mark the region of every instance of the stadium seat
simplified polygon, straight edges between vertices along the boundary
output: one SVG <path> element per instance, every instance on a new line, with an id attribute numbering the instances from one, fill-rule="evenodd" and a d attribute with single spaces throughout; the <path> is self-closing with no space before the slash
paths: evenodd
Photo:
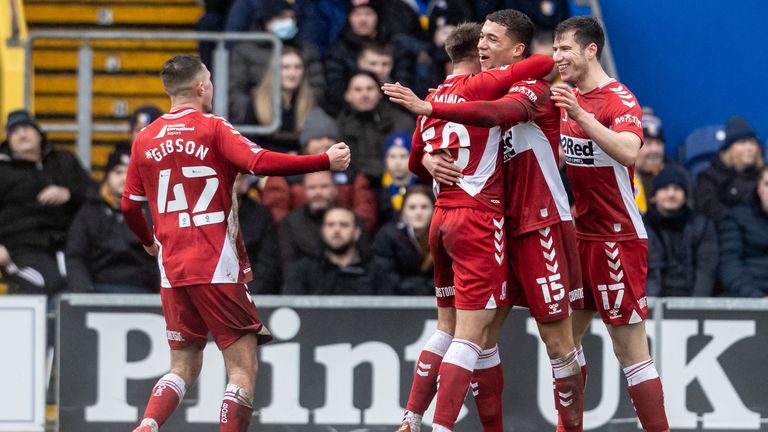
<path id="1" fill-rule="evenodd" d="M 696 129 L 687 136 L 679 152 L 680 157 L 680 161 L 690 172 L 693 179 L 697 178 L 699 173 L 708 167 L 713 156 L 718 153 L 719 149 L 723 143 L 725 136 L 723 125 L 714 125 L 712 126 L 707 126 Z"/>

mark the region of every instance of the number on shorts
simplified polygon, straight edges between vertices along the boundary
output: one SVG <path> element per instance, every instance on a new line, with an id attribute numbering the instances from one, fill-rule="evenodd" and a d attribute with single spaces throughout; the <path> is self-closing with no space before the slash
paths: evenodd
<path id="1" fill-rule="evenodd" d="M 561 278 L 560 272 L 545 278 L 537 278 L 536 281 L 541 287 L 545 303 L 550 303 L 553 301 L 559 301 L 563 299 L 565 292 L 563 285 L 558 282 Z"/>
<path id="2" fill-rule="evenodd" d="M 446 149 L 449 147 L 451 140 L 451 135 L 456 135 L 459 143 L 458 156 L 453 163 L 461 169 L 465 169 L 469 162 L 469 148 L 471 143 L 469 133 L 465 126 L 461 124 L 452 122 L 448 122 L 443 126 L 441 137 L 441 144 L 439 148 Z M 426 143 L 425 148 L 425 152 L 430 153 L 435 149 L 429 141 L 436 136 L 435 128 L 432 127 L 422 132 L 422 140 Z"/>
<path id="3" fill-rule="evenodd" d="M 604 310 L 608 311 L 612 309 L 620 309 L 624 293 L 624 283 L 616 283 L 612 284 L 602 284 L 596 285 L 601 295 Z M 617 291 L 615 301 L 613 307 L 611 307 L 608 295 L 609 291 Z"/>
<path id="4" fill-rule="evenodd" d="M 189 206 L 183 184 L 177 183 L 170 187 L 171 169 L 161 170 L 159 174 L 157 205 L 159 214 L 175 212 L 179 212 L 179 227 L 201 226 L 223 222 L 225 218 L 224 211 L 206 212 L 217 190 L 219 183 L 216 171 L 206 166 L 193 166 L 191 167 L 182 167 L 182 175 L 186 178 L 204 178 L 206 182 L 205 187 L 195 203 L 192 218 L 187 210 Z M 173 192 L 173 199 L 169 200 L 169 191 Z"/>

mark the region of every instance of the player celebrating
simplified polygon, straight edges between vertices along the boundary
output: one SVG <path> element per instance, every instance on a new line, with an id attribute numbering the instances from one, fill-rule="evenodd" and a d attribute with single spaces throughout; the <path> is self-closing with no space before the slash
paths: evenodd
<path id="1" fill-rule="evenodd" d="M 563 80 L 576 86 L 576 91 L 565 85 L 552 86 L 553 99 L 562 110 L 561 141 L 566 154 L 567 174 L 574 190 L 577 237 L 585 283 L 592 295 L 585 295 L 585 309 L 574 312 L 574 336 L 578 346 L 588 325 L 598 309 L 612 339 L 614 352 L 626 375 L 629 394 L 644 430 L 652 432 L 669 431 L 664 407 L 662 385 L 649 351 L 644 321 L 647 315 L 645 288 L 647 268 L 647 236 L 637 207 L 633 198 L 633 166 L 643 139 L 640 104 L 626 86 L 607 75 L 599 62 L 605 39 L 603 30 L 596 18 L 580 16 L 566 19 L 555 29 L 554 58 Z"/>
<path id="2" fill-rule="evenodd" d="M 232 199 L 233 183 L 238 173 L 248 172 L 263 175 L 290 175 L 330 169 L 345 170 L 350 162 L 349 148 L 340 142 L 321 155 L 295 156 L 266 151 L 242 136 L 223 118 L 210 114 L 213 89 L 209 72 L 197 56 L 177 56 L 166 61 L 160 75 L 171 102 L 171 111 L 142 130 L 134 141 L 122 203 L 126 222 L 150 254 L 157 257 L 161 275 L 161 297 L 171 355 L 171 369 L 154 387 L 141 423 L 133 432 L 155 432 L 170 416 L 200 373 L 209 330 L 223 355 L 228 378 L 220 413 L 221 432 L 242 432 L 247 429 L 252 415 L 253 394 L 257 369 L 256 347 L 272 339 L 270 334 L 260 321 L 245 284 L 252 278 Z M 142 211 L 141 201 L 148 201 L 154 225 L 154 235 L 150 231 Z"/>
<path id="3" fill-rule="evenodd" d="M 506 217 L 510 271 L 510 294 L 512 304 L 527 305 L 537 321 L 541 338 L 545 342 L 555 378 L 555 403 L 564 429 L 568 431 L 582 431 L 583 381 L 572 336 L 569 301 L 582 292 L 579 280 L 571 281 L 570 267 L 578 267 L 571 217 L 566 193 L 558 172 L 559 112 L 550 99 L 549 83 L 541 80 L 522 80 L 501 91 L 510 90 L 503 98 L 492 102 L 468 102 L 454 105 L 436 102 L 430 103 L 418 100 L 408 89 L 391 85 L 389 93 L 393 101 L 401 103 L 416 113 L 472 125 L 488 127 L 503 125 L 504 165 L 506 192 Z M 481 55 L 485 54 L 492 66 L 497 66 L 496 60 L 516 62 L 521 60 L 532 38 L 533 26 L 527 16 L 515 10 L 502 10 L 489 15 L 480 41 Z M 509 42 L 516 39 L 512 36 L 523 35 L 522 42 L 508 47 L 498 43 L 505 33 Z"/>

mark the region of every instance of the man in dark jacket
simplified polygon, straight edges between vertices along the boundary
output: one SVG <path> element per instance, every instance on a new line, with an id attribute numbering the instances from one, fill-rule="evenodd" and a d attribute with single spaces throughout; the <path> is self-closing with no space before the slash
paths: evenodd
<path id="1" fill-rule="evenodd" d="M 725 211 L 719 226 L 720 256 L 720 266 L 719 273 L 721 282 L 723 286 L 724 295 L 738 297 L 768 297 L 768 168 L 762 168 L 751 204 L 737 206 Z"/>
<path id="2" fill-rule="evenodd" d="M 358 241 L 361 237 L 362 232 L 356 221 L 356 216 L 351 210 L 341 207 L 333 207 L 325 212 L 321 230 L 321 234 L 324 250 L 319 257 L 306 257 L 295 263 L 288 273 L 282 294 L 295 295 L 374 295 L 373 281 L 368 262 L 364 259 L 357 246 Z"/>
<path id="3" fill-rule="evenodd" d="M 66 250 L 69 289 L 74 292 L 139 293 L 158 293 L 160 278 L 156 260 L 147 254 L 138 239 L 130 230 L 125 223 L 121 209 L 121 198 L 124 187 L 130 153 L 125 149 L 118 149 L 109 156 L 106 168 L 104 182 L 98 187 L 90 188 L 84 204 L 78 213 L 69 231 Z"/>
<path id="4" fill-rule="evenodd" d="M 69 226 L 83 199 L 83 192 L 90 181 L 88 175 L 72 153 L 54 151 L 36 121 L 26 111 L 20 110 L 9 113 L 6 129 L 7 140 L 0 146 L 0 258 L 0 269 L 8 278 L 10 292 L 53 294 L 64 288 L 65 265 L 63 251 Z M 33 278 L 16 278 L 19 269 L 31 268 L 38 274 Z"/>
<path id="5" fill-rule="evenodd" d="M 399 131 L 413 132 L 415 122 L 411 116 L 394 107 L 391 102 L 383 97 L 379 84 L 374 75 L 369 72 L 360 71 L 353 75 L 348 84 L 345 96 L 347 106 L 337 119 L 340 130 L 342 140 L 347 143 L 355 157 L 351 166 L 368 176 L 371 184 L 378 185 L 384 170 L 384 162 L 382 156 L 384 152 L 384 143 L 386 139 L 392 132 Z"/>
<path id="6" fill-rule="evenodd" d="M 648 277 L 646 291 L 649 296 L 712 296 L 715 286 L 718 255 L 717 235 L 712 221 L 691 209 L 686 202 L 688 187 L 688 180 L 685 174 L 674 166 L 667 166 L 656 175 L 652 184 L 652 202 L 644 219 L 649 238 L 649 255 Z"/>

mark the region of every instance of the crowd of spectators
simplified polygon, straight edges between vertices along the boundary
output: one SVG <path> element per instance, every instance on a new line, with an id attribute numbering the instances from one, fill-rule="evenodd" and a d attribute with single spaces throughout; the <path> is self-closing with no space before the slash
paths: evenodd
<path id="1" fill-rule="evenodd" d="M 208 0 L 198 29 L 210 31 L 268 31 L 284 43 L 279 60 L 280 130 L 270 135 L 250 137 L 262 146 L 275 151 L 314 154 L 326 151 L 334 142 L 344 141 L 352 148 L 352 164 L 346 172 L 323 172 L 291 177 L 239 177 L 235 185 L 239 219 L 254 278 L 249 287 L 253 294 L 338 294 L 433 295 L 431 256 L 427 241 L 434 200 L 428 180 L 415 177 L 407 168 L 415 119 L 382 96 L 381 83 L 400 81 L 422 94 L 443 80 L 450 67 L 443 45 L 447 35 L 459 22 L 482 19 L 489 11 L 512 6 L 529 14 L 536 26 L 535 51 L 551 50 L 552 28 L 569 14 L 567 0 Z M 9 114 L 5 141 L 0 147 L 0 267 L 2 285 L 12 293 L 104 292 L 109 293 L 151 293 L 159 290 L 157 265 L 125 226 L 119 204 L 130 154 L 128 146 L 119 146 L 109 158 L 102 181 L 96 184 L 71 153 L 53 150 L 35 119 L 22 110 Z M 648 109 L 642 118 L 645 140 L 635 165 L 635 197 L 649 235 L 649 296 L 768 296 L 768 188 L 768 169 L 764 168 L 763 149 L 753 128 L 741 117 L 733 117 L 725 123 L 723 144 L 708 168 L 695 178 L 667 154 L 662 121 Z M 231 44 L 229 89 L 229 117 L 234 124 L 271 125 L 275 92 L 269 43 L 246 42 Z M 133 134 L 163 113 L 150 106 L 140 108 L 129 117 Z M 211 68 L 213 44 L 200 43 L 200 55 Z"/>

